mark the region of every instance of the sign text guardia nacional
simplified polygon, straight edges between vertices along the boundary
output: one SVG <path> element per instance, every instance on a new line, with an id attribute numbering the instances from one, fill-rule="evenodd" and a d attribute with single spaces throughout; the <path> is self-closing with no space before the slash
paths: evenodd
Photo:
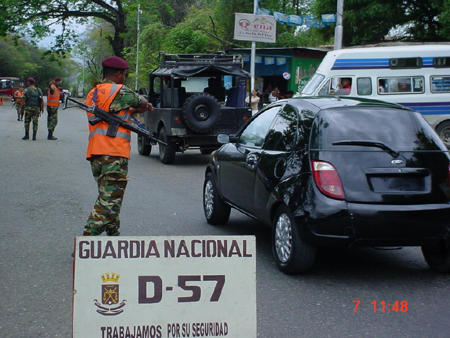
<path id="1" fill-rule="evenodd" d="M 138 338 L 199 337 L 256 337 L 256 253 L 255 238 L 251 236 L 186 236 L 164 237 L 80 237 L 75 238 L 73 317 L 73 338 Z"/>

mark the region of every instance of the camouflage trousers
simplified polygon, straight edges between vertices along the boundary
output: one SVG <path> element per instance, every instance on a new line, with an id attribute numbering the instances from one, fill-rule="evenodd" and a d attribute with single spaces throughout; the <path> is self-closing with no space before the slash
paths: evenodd
<path id="1" fill-rule="evenodd" d="M 37 132 L 38 128 L 38 120 L 40 116 L 40 108 L 38 107 L 33 107 L 25 106 L 24 110 L 25 112 L 25 116 L 24 123 L 25 131 L 29 131 L 30 125 L 31 121 L 33 125 L 33 132 Z"/>
<path id="2" fill-rule="evenodd" d="M 24 107 L 19 111 L 20 106 L 20 102 L 18 102 L 16 101 L 14 105 L 15 105 L 15 109 L 17 110 L 18 117 L 19 119 L 23 119 L 24 113 Z"/>
<path id="3" fill-rule="evenodd" d="M 48 112 L 47 121 L 47 129 L 53 133 L 58 122 L 58 108 L 52 107 L 47 107 L 47 114 Z"/>
<path id="4" fill-rule="evenodd" d="M 91 213 L 88 218 L 83 234 L 85 236 L 96 236 L 101 234 L 105 231 L 108 236 L 119 236 L 120 223 L 119 216 L 126 187 L 129 179 L 128 174 L 128 158 L 109 156 L 96 156 L 91 161 L 91 167 L 94 178 L 98 185 L 98 197 Z"/>

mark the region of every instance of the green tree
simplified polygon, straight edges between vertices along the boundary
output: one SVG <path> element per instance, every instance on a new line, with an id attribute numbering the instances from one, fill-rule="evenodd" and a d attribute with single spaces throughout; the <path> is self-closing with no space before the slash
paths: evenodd
<path id="1" fill-rule="evenodd" d="M 397 27 L 401 33 L 397 38 L 399 39 L 417 41 L 441 41 L 448 40 L 448 35 L 444 34 L 440 15 L 443 7 L 446 0 L 345 0 L 344 5 L 343 28 L 343 45 L 354 45 L 380 42 L 385 40 L 391 30 Z M 336 12 L 336 0 L 315 0 L 312 4 L 312 12 L 317 16 L 324 14 Z M 329 38 L 334 35 L 334 25 L 322 29 L 321 33 L 325 38 Z"/>
<path id="2" fill-rule="evenodd" d="M 54 49 L 63 54 L 70 50 L 71 44 L 76 36 L 76 30 L 69 25 L 72 23 L 81 24 L 86 23 L 86 19 L 92 18 L 96 18 L 110 24 L 114 29 L 111 35 L 105 35 L 104 37 L 110 44 L 115 54 L 121 56 L 123 49 L 129 44 L 123 37 L 127 30 L 127 7 L 136 3 L 134 0 L 120 0 L 110 1 L 96 0 L 92 1 L 86 0 L 30 0 L 24 1 L 10 0 L 2 0 L 0 7 L 0 35 L 4 35 L 13 33 L 17 34 L 26 32 L 34 42 L 45 36 L 54 33 L 54 26 L 58 24 L 62 26 L 62 32 L 56 38 Z"/>

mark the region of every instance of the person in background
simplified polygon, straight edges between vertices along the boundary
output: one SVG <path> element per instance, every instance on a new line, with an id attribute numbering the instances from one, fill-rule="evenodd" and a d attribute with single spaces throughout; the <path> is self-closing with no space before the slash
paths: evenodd
<path id="1" fill-rule="evenodd" d="M 252 114 L 253 115 L 257 113 L 258 111 L 258 107 L 260 99 L 259 94 L 258 96 L 258 91 L 255 87 L 255 89 L 253 89 L 251 93 L 251 97 L 247 97 L 245 100 L 246 104 L 251 106 Z M 250 103 L 251 101 L 251 105 Z"/>
<path id="2" fill-rule="evenodd" d="M 283 97 L 286 98 L 292 98 L 294 94 L 295 93 L 291 90 L 289 90 L 285 93 L 287 94 Z"/>
<path id="3" fill-rule="evenodd" d="M 44 102 L 42 92 L 40 89 L 35 87 L 35 81 L 32 77 L 27 80 L 28 86 L 24 92 L 24 97 L 20 104 L 19 109 L 24 109 L 25 115 L 24 128 L 25 126 L 25 136 L 21 139 L 28 140 L 29 138 L 29 133 L 30 123 L 33 122 L 33 133 L 32 140 L 36 140 L 36 138 L 38 127 L 38 119 L 44 110 Z"/>
<path id="4" fill-rule="evenodd" d="M 273 91 L 271 92 L 269 96 L 269 100 L 270 102 L 274 102 L 282 98 L 279 90 L 278 87 L 275 87 Z"/>
<path id="5" fill-rule="evenodd" d="M 341 81 L 341 83 L 337 85 L 338 90 L 337 90 L 335 94 L 340 95 L 349 95 L 351 91 L 352 84 L 351 83 L 351 78 L 342 78 Z"/>
<path id="6" fill-rule="evenodd" d="M 57 140 L 57 138 L 53 136 L 54 131 L 56 126 L 58 122 L 58 110 L 60 102 L 60 92 L 59 88 L 61 84 L 61 77 L 57 77 L 52 81 L 50 81 L 47 96 L 47 114 L 48 112 L 47 121 L 47 125 L 48 133 L 47 140 Z"/>
<path id="7" fill-rule="evenodd" d="M 24 95 L 24 86 L 22 85 L 20 85 L 19 89 L 15 92 L 13 96 L 14 96 L 15 108 L 17 111 L 17 121 L 23 121 L 24 112 L 23 109 L 24 108 L 20 109 L 20 104 L 23 99 Z"/>
<path id="8" fill-rule="evenodd" d="M 105 135 L 110 125 L 105 121 L 101 121 L 94 125 L 89 124 L 89 138 L 86 159 L 90 161 L 92 173 L 97 184 L 98 196 L 94 206 L 88 218 L 83 232 L 83 236 L 96 236 L 105 232 L 109 236 L 118 236 L 120 225 L 119 216 L 126 187 L 129 179 L 128 174 L 128 164 L 130 156 L 131 131 L 119 125 L 116 136 L 112 137 Z M 153 106 L 144 98 L 125 86 L 123 84 L 128 73 L 129 64 L 123 59 L 116 56 L 106 58 L 102 62 L 104 80 L 89 92 L 86 99 L 86 104 L 90 106 L 94 105 L 129 122 L 132 114 L 153 110 Z M 96 116 L 92 113 L 88 113 L 88 121 L 95 120 Z"/>

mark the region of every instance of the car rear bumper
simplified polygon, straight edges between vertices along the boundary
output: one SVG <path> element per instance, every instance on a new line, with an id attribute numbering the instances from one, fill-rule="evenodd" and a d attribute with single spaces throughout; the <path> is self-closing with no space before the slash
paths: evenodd
<path id="1" fill-rule="evenodd" d="M 299 230 L 302 237 L 311 244 L 322 246 L 347 246 L 351 247 L 360 246 L 411 246 L 432 245 L 443 240 L 450 242 L 450 204 L 402 205 L 383 205 L 344 203 L 346 207 L 340 210 L 332 209 L 332 213 L 326 216 L 326 210 L 316 214 L 321 218 L 303 217 L 298 219 Z"/>

